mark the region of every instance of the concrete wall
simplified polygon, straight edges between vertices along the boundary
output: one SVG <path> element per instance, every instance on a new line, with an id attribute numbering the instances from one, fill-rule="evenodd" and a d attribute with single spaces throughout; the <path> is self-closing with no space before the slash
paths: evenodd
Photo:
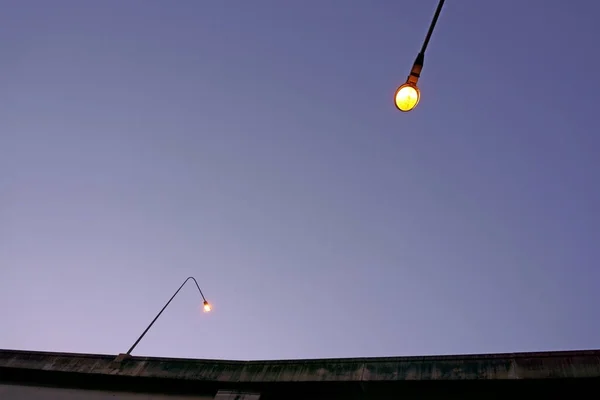
<path id="1" fill-rule="evenodd" d="M 258 361 L 237 361 L 174 359 L 143 357 L 130 357 L 115 363 L 115 356 L 14 351 L 0 350 L 0 368 L 21 369 L 33 371 L 47 371 L 129 377 L 172 379 L 184 381 L 201 381 L 227 384 L 231 382 L 245 383 L 308 382 L 353 382 L 424 381 L 435 380 L 448 381 L 577 378 L 600 378 L 600 350 L 564 352 L 501 354 L 491 355 L 442 356 L 345 359 Z"/>
<path id="2" fill-rule="evenodd" d="M 169 395 L 105 391 L 101 391 L 61 388 L 0 384 L 0 399 L 5 400 L 161 400 L 165 399 L 174 400 L 212 400 L 214 397 L 202 397 L 191 395 L 184 396 L 180 395 Z"/>
<path id="3" fill-rule="evenodd" d="M 558 352 L 481 355 L 305 360 L 245 361 L 203 360 L 37 352 L 0 350 L 0 400 L 29 399 L 183 399 L 253 400 L 382 399 L 400 398 L 408 399 L 450 398 L 453 392 L 458 399 L 466 393 L 487 399 L 506 398 L 506 393 L 536 392 L 543 399 L 541 392 L 551 395 L 561 390 L 571 393 L 585 386 L 600 384 L 600 350 Z M 262 394 L 216 392 L 223 389 L 257 392 Z"/>

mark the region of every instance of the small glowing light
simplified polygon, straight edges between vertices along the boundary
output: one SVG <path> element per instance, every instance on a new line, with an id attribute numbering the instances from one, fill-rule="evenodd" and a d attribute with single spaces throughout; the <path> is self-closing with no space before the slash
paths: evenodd
<path id="1" fill-rule="evenodd" d="M 405 83 L 398 88 L 395 94 L 395 104 L 397 108 L 401 111 L 406 112 L 410 111 L 416 107 L 419 101 L 420 97 L 420 92 L 417 86 L 410 83 Z"/>
<path id="2" fill-rule="evenodd" d="M 204 301 L 203 306 L 204 313 L 205 312 L 210 312 L 212 308 L 212 306 L 206 301 Z"/>

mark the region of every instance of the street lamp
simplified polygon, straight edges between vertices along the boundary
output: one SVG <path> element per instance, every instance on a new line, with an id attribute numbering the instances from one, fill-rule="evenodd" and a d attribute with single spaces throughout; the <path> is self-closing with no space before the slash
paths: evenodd
<path id="1" fill-rule="evenodd" d="M 190 279 L 194 281 L 201 296 L 203 301 L 203 308 L 204 312 L 210 312 L 212 308 L 210 304 L 206 299 L 203 294 L 195 278 L 193 277 L 188 277 L 179 288 L 173 295 L 156 316 L 149 325 L 131 347 L 126 354 L 128 357 L 134 349 L 141 340 L 167 307 L 183 287 Z"/>
<path id="2" fill-rule="evenodd" d="M 410 73 L 405 83 L 398 87 L 394 97 L 395 105 L 400 111 L 405 112 L 411 111 L 413 109 L 418 105 L 420 98 L 420 91 L 417 84 L 424 62 L 425 51 L 429 42 L 445 0 L 440 0 L 420 52 L 418 54 L 414 62 Z"/>

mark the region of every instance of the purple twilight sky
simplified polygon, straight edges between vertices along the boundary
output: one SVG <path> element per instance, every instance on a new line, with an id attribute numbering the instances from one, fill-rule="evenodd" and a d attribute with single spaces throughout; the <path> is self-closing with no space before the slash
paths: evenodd
<path id="1" fill-rule="evenodd" d="M 422 101 L 412 113 L 396 112 L 392 100 L 395 88 L 405 80 L 434 13 L 438 0 L 0 0 L 0 348 L 115 354 L 125 352 L 186 277 L 195 275 L 215 311 L 204 315 L 194 284 L 185 287 L 133 353 L 138 355 L 239 359 L 345 357 L 527 351 L 600 347 L 600 267 L 600 122 L 600 53 L 598 49 L 600 0 L 448 0 L 428 49 L 421 81 Z"/>

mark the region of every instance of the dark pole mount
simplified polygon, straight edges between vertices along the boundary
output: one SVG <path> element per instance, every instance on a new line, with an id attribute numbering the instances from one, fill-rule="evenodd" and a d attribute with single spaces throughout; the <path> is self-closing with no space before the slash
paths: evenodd
<path id="1" fill-rule="evenodd" d="M 433 18 L 426 36 L 422 46 L 421 50 L 418 54 L 414 62 L 409 76 L 406 82 L 415 85 L 418 81 L 424 62 L 425 53 L 443 6 L 445 1 L 446 0 L 440 0 L 437 7 Z"/>

